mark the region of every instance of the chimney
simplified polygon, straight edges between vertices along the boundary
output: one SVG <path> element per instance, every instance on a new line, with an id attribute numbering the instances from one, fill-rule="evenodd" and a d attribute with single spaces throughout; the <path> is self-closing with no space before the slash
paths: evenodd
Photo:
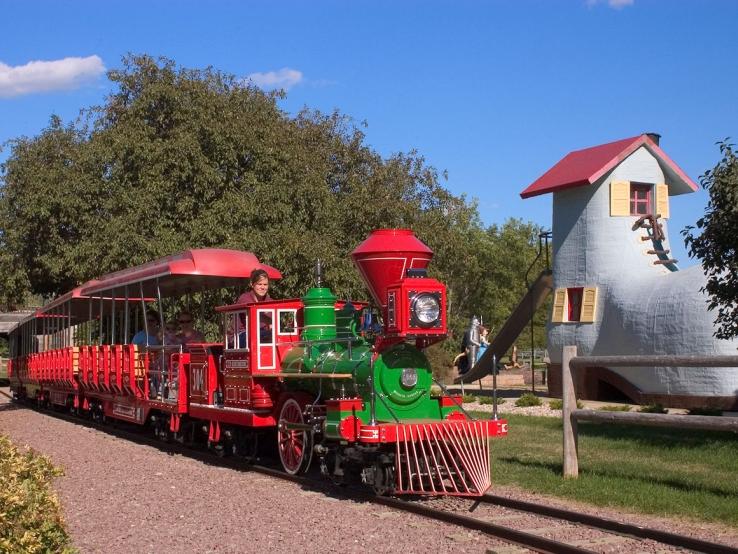
<path id="1" fill-rule="evenodd" d="M 661 135 L 657 133 L 653 132 L 647 132 L 643 134 L 645 134 L 658 146 L 659 146 Z"/>

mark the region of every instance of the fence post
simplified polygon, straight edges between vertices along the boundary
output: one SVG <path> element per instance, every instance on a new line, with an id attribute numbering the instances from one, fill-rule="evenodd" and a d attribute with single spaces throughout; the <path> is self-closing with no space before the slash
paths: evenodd
<path id="1" fill-rule="evenodd" d="M 564 346 L 562 358 L 562 400 L 563 405 L 562 409 L 563 427 L 563 476 L 566 478 L 578 478 L 577 426 L 576 420 L 572 416 L 572 411 L 577 408 L 576 397 L 573 381 L 572 371 L 570 365 L 570 360 L 577 355 L 577 346 Z"/>

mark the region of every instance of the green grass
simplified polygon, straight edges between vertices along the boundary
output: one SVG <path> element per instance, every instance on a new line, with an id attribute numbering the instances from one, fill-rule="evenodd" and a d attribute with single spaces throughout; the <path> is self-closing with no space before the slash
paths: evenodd
<path id="1" fill-rule="evenodd" d="M 509 436 L 493 440 L 492 476 L 496 484 L 515 485 L 528 490 L 602 506 L 664 516 L 681 516 L 701 521 L 718 522 L 738 528 L 738 481 L 735 477 L 738 466 L 738 438 L 736 434 L 579 422 L 579 479 L 562 478 L 562 425 L 560 419 L 509 415 Z"/>

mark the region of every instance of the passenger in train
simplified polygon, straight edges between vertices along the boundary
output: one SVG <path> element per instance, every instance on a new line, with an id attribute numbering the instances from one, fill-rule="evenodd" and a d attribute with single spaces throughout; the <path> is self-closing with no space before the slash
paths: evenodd
<path id="1" fill-rule="evenodd" d="M 180 311 L 177 322 L 178 321 L 180 328 L 180 332 L 178 336 L 179 343 L 185 346 L 191 343 L 201 343 L 205 342 L 205 337 L 203 333 L 195 329 L 193 325 L 193 318 L 190 312 L 186 311 Z"/>
<path id="2" fill-rule="evenodd" d="M 160 345 L 160 321 L 159 316 L 154 310 L 148 310 L 145 312 L 146 322 L 146 327 L 135 334 L 132 339 L 131 343 L 138 346 L 156 346 Z"/>
<path id="3" fill-rule="evenodd" d="M 178 324 L 176 320 L 171 320 L 166 322 L 163 334 L 163 338 L 162 343 L 165 345 L 180 345 L 180 339 L 178 335 Z"/>
<path id="4" fill-rule="evenodd" d="M 139 347 L 156 346 L 162 345 L 160 339 L 162 335 L 160 327 L 160 319 L 158 314 L 153 309 L 145 311 L 146 327 L 135 334 L 131 341 L 131 343 Z M 159 393 L 159 385 L 161 381 L 160 374 L 160 367 L 157 356 L 152 356 L 148 372 L 149 390 L 149 394 L 151 398 L 155 398 Z"/>
<path id="5" fill-rule="evenodd" d="M 269 287 L 269 278 L 267 272 L 262 269 L 256 269 L 251 272 L 249 281 L 251 286 L 250 290 L 240 295 L 236 302 L 238 304 L 250 304 L 268 301 L 272 300 L 268 293 Z M 271 339 L 271 320 L 264 315 L 260 320 L 260 335 L 263 343 Z M 246 334 L 243 332 L 239 334 L 239 347 L 244 348 Z M 241 319 L 241 324 L 246 326 L 245 315 Z"/>

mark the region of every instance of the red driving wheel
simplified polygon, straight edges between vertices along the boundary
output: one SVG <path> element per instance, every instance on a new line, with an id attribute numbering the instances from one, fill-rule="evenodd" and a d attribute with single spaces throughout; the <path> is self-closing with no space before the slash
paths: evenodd
<path id="1" fill-rule="evenodd" d="M 295 398 L 288 398 L 283 403 L 280 412 L 277 435 L 279 456 L 283 467 L 286 472 L 293 475 L 306 472 L 312 459 L 312 433 L 306 430 L 290 429 L 289 424 L 303 425 L 305 423 L 301 406 Z"/>

